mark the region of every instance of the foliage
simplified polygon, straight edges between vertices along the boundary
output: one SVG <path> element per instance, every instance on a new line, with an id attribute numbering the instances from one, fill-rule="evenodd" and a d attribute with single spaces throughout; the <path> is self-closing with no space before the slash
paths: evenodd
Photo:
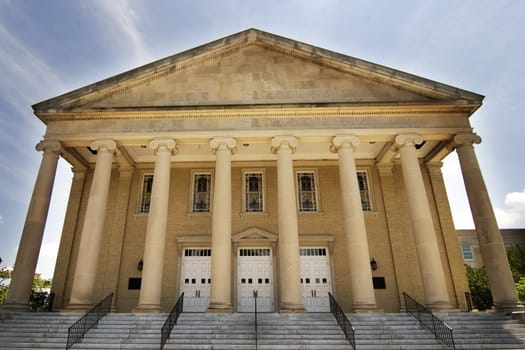
<path id="1" fill-rule="evenodd" d="M 509 263 L 513 276 L 514 282 L 519 283 L 520 279 L 525 276 L 525 248 L 521 247 L 520 245 L 516 245 L 507 249 L 507 255 Z"/>
<path id="2" fill-rule="evenodd" d="M 474 268 L 466 265 L 467 276 L 473 304 L 473 306 L 479 310 L 485 310 L 491 308 L 493 304 L 493 301 L 491 293 L 487 275 L 484 267 L 480 268 Z"/>
<path id="3" fill-rule="evenodd" d="M 7 281 L 11 278 L 12 271 L 6 268 L 2 268 L 1 270 L 0 268 L 0 305 L 2 305 L 5 303 L 7 296 L 8 289 L 8 285 Z"/>
<path id="4" fill-rule="evenodd" d="M 51 279 L 43 279 L 40 274 L 35 274 L 33 279 L 32 286 L 33 292 L 30 298 L 29 303 L 30 308 L 36 311 L 43 311 L 47 304 L 49 295 L 48 291 L 51 286 Z M 12 275 L 12 270 L 7 268 L 2 268 L 0 271 L 0 306 L 4 304 L 7 298 L 8 291 L 9 287 L 9 281 Z"/>
<path id="5" fill-rule="evenodd" d="M 519 281 L 516 283 L 516 287 L 518 295 L 519 298 L 522 304 L 525 304 L 525 277 L 521 277 Z"/>

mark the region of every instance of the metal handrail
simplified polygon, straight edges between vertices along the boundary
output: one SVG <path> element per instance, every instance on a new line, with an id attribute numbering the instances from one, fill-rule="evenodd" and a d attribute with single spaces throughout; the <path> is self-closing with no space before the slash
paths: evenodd
<path id="1" fill-rule="evenodd" d="M 66 346 L 66 350 L 70 349 L 76 342 L 83 338 L 86 333 L 94 326 L 97 325 L 99 320 L 109 312 L 110 312 L 112 303 L 113 293 L 111 293 L 88 311 L 77 321 L 73 325 L 68 328 L 68 337 Z"/>
<path id="2" fill-rule="evenodd" d="M 421 326 L 425 328 L 434 334 L 435 338 L 443 344 L 451 349 L 455 349 L 455 345 L 453 337 L 453 329 L 433 314 L 432 311 L 421 304 L 404 292 L 403 293 L 405 304 L 406 312 L 410 314 L 418 320 Z"/>
<path id="3" fill-rule="evenodd" d="M 170 312 L 167 318 L 162 327 L 161 331 L 160 350 L 162 350 L 168 339 L 174 326 L 175 326 L 180 315 L 183 311 L 184 292 L 182 293 L 178 299 L 176 303 Z"/>
<path id="4" fill-rule="evenodd" d="M 253 291 L 254 303 L 254 314 L 255 332 L 255 349 L 257 350 L 258 346 L 258 319 L 257 314 L 258 316 L 257 304 L 257 300 L 258 294 L 257 290 L 255 290 Z"/>
<path id="5" fill-rule="evenodd" d="M 338 324 L 341 328 L 344 333 L 346 338 L 349 342 L 353 349 L 356 349 L 355 338 L 355 329 L 352 325 L 339 305 L 336 300 L 331 293 L 328 293 L 330 302 L 330 310 L 336 319 Z"/>

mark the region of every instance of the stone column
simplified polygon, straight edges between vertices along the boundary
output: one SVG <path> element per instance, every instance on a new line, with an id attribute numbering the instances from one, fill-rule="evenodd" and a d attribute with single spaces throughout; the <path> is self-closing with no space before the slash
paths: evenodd
<path id="1" fill-rule="evenodd" d="M 518 298 L 503 242 L 484 180 L 474 150 L 473 143 L 481 143 L 481 138 L 475 134 L 461 134 L 454 137 L 452 147 L 456 147 L 468 198 L 471 209 L 482 256 L 486 268 L 494 303 L 496 309 L 505 311 L 515 309 L 521 306 Z"/>
<path id="2" fill-rule="evenodd" d="M 25 309 L 29 309 L 29 300 L 32 290 L 32 284 L 41 247 L 51 196 L 57 165 L 59 155 L 62 149 L 61 144 L 57 141 L 42 141 L 35 146 L 38 151 L 44 151 L 27 214 L 18 250 L 13 273 L 6 302 L 4 308 Z"/>
<path id="3" fill-rule="evenodd" d="M 235 152 L 236 142 L 233 138 L 221 137 L 216 137 L 210 141 L 210 146 L 215 153 L 216 157 L 215 180 L 214 188 L 212 220 L 211 273 L 211 281 L 210 302 L 208 311 L 213 312 L 232 312 L 232 296 L 231 292 L 232 278 L 231 272 L 232 268 L 231 261 L 232 257 L 231 226 L 231 208 L 232 204 L 231 181 L 231 154 Z"/>
<path id="4" fill-rule="evenodd" d="M 167 225 L 169 194 L 171 162 L 171 157 L 174 151 L 176 144 L 174 139 L 156 139 L 150 142 L 149 147 L 156 152 L 156 161 L 155 165 L 149 214 L 145 242 L 142 277 L 139 302 L 135 310 L 141 312 L 146 311 L 161 311 L 162 277 L 163 273 L 166 229 Z"/>
<path id="5" fill-rule="evenodd" d="M 277 153 L 277 178 L 278 199 L 279 261 L 281 300 L 281 312 L 304 312 L 300 283 L 300 270 L 299 247 L 297 213 L 297 209 L 292 155 L 297 144 L 297 140 L 291 136 L 279 136 L 273 138 L 271 142 L 272 152 Z"/>
<path id="6" fill-rule="evenodd" d="M 85 309 L 90 307 L 97 300 L 92 300 L 96 281 L 96 276 L 106 214 L 107 201 L 111 175 L 113 156 L 116 150 L 116 143 L 111 140 L 98 140 L 91 143 L 90 148 L 97 151 L 96 163 L 88 200 L 83 226 L 71 293 L 69 309 Z"/>
<path id="7" fill-rule="evenodd" d="M 359 143 L 359 137 L 352 135 L 341 135 L 333 138 L 330 150 L 337 153 L 339 158 L 339 165 L 341 192 L 345 229 L 352 285 L 352 291 L 353 307 L 354 311 L 363 311 L 377 308 L 373 286 L 367 235 L 358 182 L 355 162 L 354 157 L 354 152 Z"/>
<path id="8" fill-rule="evenodd" d="M 450 308 L 449 300 L 443 268 L 440 255 L 440 251 L 436 236 L 431 213 L 419 163 L 415 146 L 423 141 L 421 136 L 413 134 L 407 134 L 403 135 L 398 135 L 395 140 L 400 152 L 403 176 L 411 217 L 424 291 L 426 305 L 431 308 L 440 309 Z"/>

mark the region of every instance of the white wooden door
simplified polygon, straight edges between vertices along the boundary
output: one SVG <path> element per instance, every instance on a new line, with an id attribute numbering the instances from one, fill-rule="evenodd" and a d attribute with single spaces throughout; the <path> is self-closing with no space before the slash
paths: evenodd
<path id="1" fill-rule="evenodd" d="M 272 252 L 271 248 L 241 248 L 238 250 L 237 277 L 237 312 L 253 312 L 255 307 L 254 295 L 254 291 L 257 291 L 257 312 L 274 312 L 273 285 L 273 275 Z"/>
<path id="2" fill-rule="evenodd" d="M 205 312 L 209 304 L 211 276 L 211 249 L 207 248 L 198 248 L 196 249 L 185 249 L 183 259 L 182 257 L 181 289 L 184 294 L 183 312 Z"/>
<path id="3" fill-rule="evenodd" d="M 331 289 L 330 266 L 328 252 L 328 248 L 300 248 L 301 287 L 304 306 L 308 312 L 330 312 L 330 305 L 328 293 L 332 291 Z"/>

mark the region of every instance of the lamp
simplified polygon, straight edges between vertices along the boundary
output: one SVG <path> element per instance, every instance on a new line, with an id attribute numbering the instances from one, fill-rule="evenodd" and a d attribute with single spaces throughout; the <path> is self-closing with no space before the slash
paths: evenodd
<path id="1" fill-rule="evenodd" d="M 144 264 L 142 259 L 141 258 L 137 265 L 137 269 L 140 271 L 144 270 L 143 269 L 143 266 Z"/>
<path id="2" fill-rule="evenodd" d="M 377 263 L 374 257 L 373 257 L 371 261 L 370 260 L 370 265 L 372 270 L 377 270 Z"/>

